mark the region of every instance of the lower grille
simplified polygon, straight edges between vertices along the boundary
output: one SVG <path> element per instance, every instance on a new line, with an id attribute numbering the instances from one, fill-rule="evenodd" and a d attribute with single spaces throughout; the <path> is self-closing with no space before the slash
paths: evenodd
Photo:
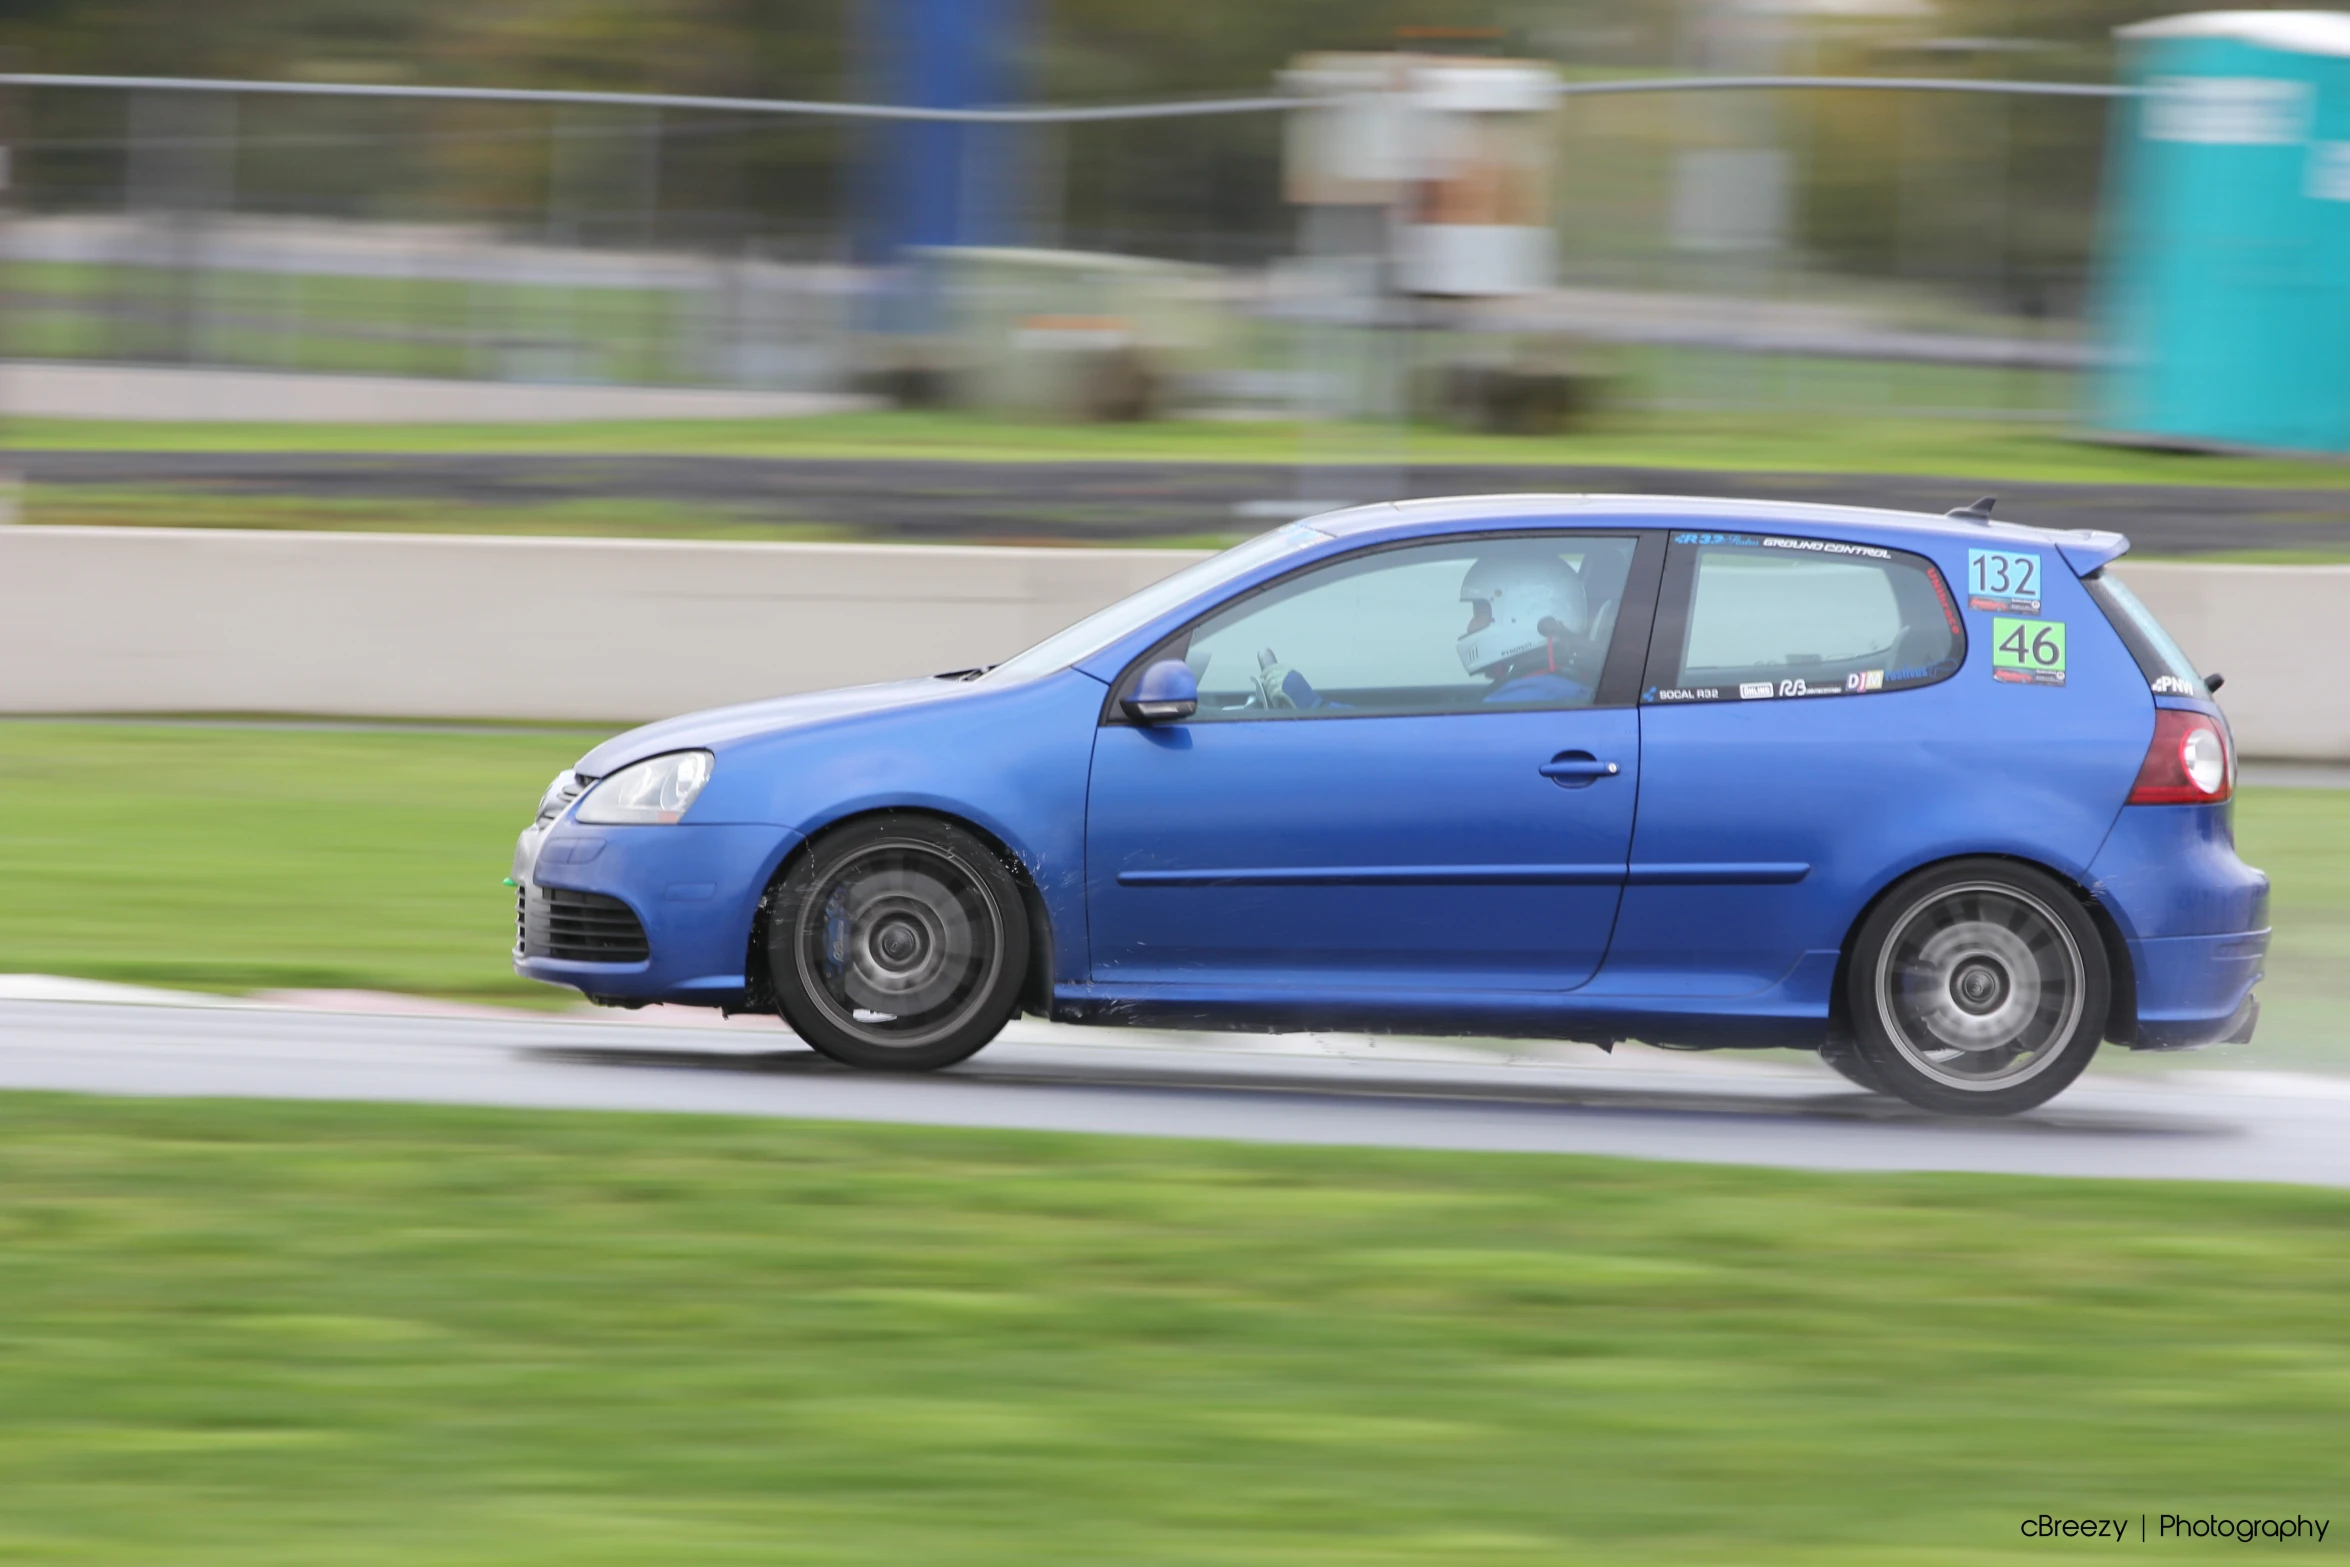
<path id="1" fill-rule="evenodd" d="M 531 887 L 518 894 L 518 928 L 523 956 L 599 963 L 631 963 L 647 960 L 650 946 L 636 914 L 621 900 L 598 894 L 561 889 Z"/>

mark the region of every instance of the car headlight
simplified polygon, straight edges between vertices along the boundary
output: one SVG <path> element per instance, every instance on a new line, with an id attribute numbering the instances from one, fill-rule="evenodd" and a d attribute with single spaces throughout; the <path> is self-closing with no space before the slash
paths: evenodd
<path id="1" fill-rule="evenodd" d="M 661 755 L 619 770 L 596 784 L 581 802 L 573 817 L 578 822 L 598 825 L 673 824 L 679 821 L 711 777 L 715 758 L 707 751 L 694 750 Z"/>

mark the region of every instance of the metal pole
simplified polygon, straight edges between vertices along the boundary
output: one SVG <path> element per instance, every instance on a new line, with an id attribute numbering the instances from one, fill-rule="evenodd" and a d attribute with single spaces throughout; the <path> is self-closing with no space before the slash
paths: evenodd
<path id="1" fill-rule="evenodd" d="M 224 279 L 214 274 L 214 248 L 224 227 L 232 221 L 237 202 L 238 97 L 228 94 L 219 99 L 217 112 L 205 118 L 202 135 L 210 144 L 210 156 L 204 159 L 201 192 L 191 233 L 192 247 L 190 283 L 194 304 L 190 359 L 210 363 L 219 335 L 214 328 L 217 301 Z M 230 297 L 230 309 L 236 308 L 233 292 Z"/>
<path id="2" fill-rule="evenodd" d="M 13 236 L 20 175 L 15 149 L 23 138 L 23 90 L 0 82 L 0 374 L 17 358 L 22 346 L 15 339 L 15 296 L 22 276 L 7 243 Z M 0 469 L 0 526 L 21 521 L 22 489 L 20 477 L 11 469 Z M 6 445 L 5 400 L 0 397 L 0 446 Z M 0 52 L 0 64 L 12 66 L 18 62 L 7 57 L 15 51 Z"/>

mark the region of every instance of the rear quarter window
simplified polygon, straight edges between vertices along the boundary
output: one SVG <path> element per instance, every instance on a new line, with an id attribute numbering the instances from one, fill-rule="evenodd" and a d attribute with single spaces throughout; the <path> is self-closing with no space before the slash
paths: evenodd
<path id="1" fill-rule="evenodd" d="M 1954 601 L 1937 569 L 1921 556 L 1877 546 L 1774 536 L 1683 532 L 1674 535 L 1646 702 L 1727 701 L 1876 693 L 1933 684 L 1954 674 L 1965 658 L 1965 635 Z"/>
<path id="2" fill-rule="evenodd" d="M 2122 581 L 2102 569 L 2081 580 L 2127 648 L 2154 693 L 2210 700 L 2210 692 L 2188 657 L 2151 612 Z"/>

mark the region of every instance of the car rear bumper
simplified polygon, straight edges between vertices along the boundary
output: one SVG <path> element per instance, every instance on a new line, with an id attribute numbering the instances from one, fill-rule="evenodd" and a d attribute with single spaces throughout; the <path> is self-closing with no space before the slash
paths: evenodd
<path id="1" fill-rule="evenodd" d="M 2158 805 L 2124 807 L 2090 869 L 2091 888 L 2131 941 L 2224 935 L 2235 939 L 2268 925 L 2269 878 L 2246 864 L 2236 855 L 2229 806 Z"/>
<path id="2" fill-rule="evenodd" d="M 2117 1018 L 2111 1037 L 2142 1050 L 2184 1049 L 2242 1036 L 2258 1014 L 2249 1001 L 2269 943 L 2269 878 L 2236 856 L 2229 805 L 2128 805 L 2121 812 L 2089 872 L 2091 889 L 2124 938 L 2131 971 L 2124 979 L 2123 1004 L 2134 994 L 2134 1017 Z"/>
<path id="3" fill-rule="evenodd" d="M 2265 929 L 2219 935 L 2129 941 L 2137 992 L 2136 1031 L 2128 1042 L 2136 1050 L 2169 1050 L 2248 1040 L 2259 1011 L 2252 987 L 2259 981 L 2271 933 Z"/>

